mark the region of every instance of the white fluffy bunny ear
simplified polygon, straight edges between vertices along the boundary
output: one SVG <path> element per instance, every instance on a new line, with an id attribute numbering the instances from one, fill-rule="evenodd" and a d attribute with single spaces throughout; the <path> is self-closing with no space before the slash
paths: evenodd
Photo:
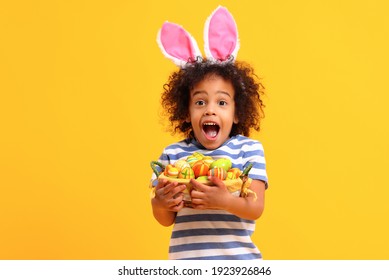
<path id="1" fill-rule="evenodd" d="M 207 59 L 209 59 L 223 62 L 224 61 L 235 60 L 240 46 L 238 36 L 237 26 L 233 17 L 225 7 L 219 6 L 210 16 L 207 20 L 205 24 L 204 34 L 205 52 Z"/>
<path id="2" fill-rule="evenodd" d="M 170 22 L 165 22 L 162 27 L 159 31 L 157 37 L 157 42 L 162 52 L 165 56 L 173 61 L 178 67 L 184 68 L 188 62 L 196 61 L 198 57 L 202 58 L 202 55 L 197 44 L 195 40 L 185 29 L 178 25 Z"/>

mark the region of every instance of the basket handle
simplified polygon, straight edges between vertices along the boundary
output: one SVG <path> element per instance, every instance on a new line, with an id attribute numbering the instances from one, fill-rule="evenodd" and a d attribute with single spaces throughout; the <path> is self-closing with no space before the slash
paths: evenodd
<path id="1" fill-rule="evenodd" d="M 248 165 L 244 170 L 240 176 L 241 179 L 243 179 L 243 178 L 248 176 L 248 174 L 251 169 L 253 165 L 253 163 L 249 163 Z"/>
<path id="2" fill-rule="evenodd" d="M 253 163 L 249 163 L 248 166 L 247 166 L 239 177 L 242 181 L 242 183 L 240 195 L 241 196 L 245 193 L 244 188 L 245 185 L 248 180 L 248 174 L 251 169 L 253 165 Z M 256 195 L 255 192 L 254 195 Z M 249 191 L 251 191 L 250 189 Z"/>
<path id="3" fill-rule="evenodd" d="M 158 171 L 156 168 L 156 166 L 158 166 L 162 168 L 162 172 L 165 168 L 165 166 L 161 163 L 157 161 L 151 161 L 150 165 L 153 171 L 156 176 L 157 177 L 158 177 L 160 173 Z"/>

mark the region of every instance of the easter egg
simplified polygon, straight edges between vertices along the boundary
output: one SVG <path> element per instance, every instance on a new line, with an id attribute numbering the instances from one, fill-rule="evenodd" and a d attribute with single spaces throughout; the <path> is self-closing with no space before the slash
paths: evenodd
<path id="1" fill-rule="evenodd" d="M 227 176 L 227 172 L 224 168 L 220 167 L 216 167 L 208 171 L 208 175 L 211 176 L 217 177 L 218 178 L 222 180 L 225 180 Z"/>
<path id="2" fill-rule="evenodd" d="M 235 174 L 234 176 L 233 172 L 227 172 L 226 180 L 231 180 L 236 179 Z"/>
<path id="3" fill-rule="evenodd" d="M 188 179 L 195 178 L 195 175 L 192 169 L 188 166 L 189 167 L 185 167 L 181 169 L 178 175 L 178 178 L 184 179 Z"/>
<path id="4" fill-rule="evenodd" d="M 173 167 L 175 167 L 171 164 L 169 164 L 165 167 L 164 171 L 164 175 L 167 176 L 168 176 L 168 170 Z"/>
<path id="5" fill-rule="evenodd" d="M 208 178 L 208 176 L 201 176 L 197 178 L 196 177 L 196 181 L 204 183 L 209 181 Z"/>
<path id="6" fill-rule="evenodd" d="M 211 166 L 210 164 L 210 169 L 216 168 L 223 168 L 227 173 L 230 168 L 231 170 L 232 163 L 230 159 L 226 158 L 221 158 L 212 162 Z"/>
<path id="7" fill-rule="evenodd" d="M 227 179 L 235 179 L 239 178 L 239 177 L 242 173 L 242 171 L 238 168 L 232 168 L 228 170 L 227 175 Z"/>
<path id="8" fill-rule="evenodd" d="M 202 160 L 198 160 L 197 163 L 196 161 L 192 167 L 193 170 L 196 178 L 200 176 L 204 176 L 208 174 L 209 169 L 209 165 L 205 162 Z"/>
<path id="9" fill-rule="evenodd" d="M 177 177 L 179 173 L 178 169 L 176 167 L 172 167 L 167 171 L 167 175 L 168 177 L 177 178 Z"/>
<path id="10" fill-rule="evenodd" d="M 178 169 L 171 164 L 169 164 L 165 167 L 164 174 L 164 175 L 169 177 L 176 178 L 177 178 L 178 174 Z"/>
<path id="11" fill-rule="evenodd" d="M 211 156 L 204 156 L 202 159 L 203 161 L 209 165 L 211 165 L 214 160 Z"/>
<path id="12" fill-rule="evenodd" d="M 174 164 L 175 167 L 179 170 L 184 169 L 182 168 L 190 167 L 189 163 L 185 160 L 177 160 Z"/>
<path id="13" fill-rule="evenodd" d="M 191 155 L 193 156 L 200 160 L 203 159 L 204 155 L 198 152 L 195 152 Z"/>
<path id="14" fill-rule="evenodd" d="M 189 156 L 186 160 L 188 164 L 189 162 L 189 164 L 192 168 L 193 166 L 199 159 L 197 157 L 193 156 Z"/>

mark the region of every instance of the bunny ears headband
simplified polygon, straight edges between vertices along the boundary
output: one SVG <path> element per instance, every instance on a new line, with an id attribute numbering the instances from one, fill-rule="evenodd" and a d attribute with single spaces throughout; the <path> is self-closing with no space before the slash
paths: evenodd
<path id="1" fill-rule="evenodd" d="M 205 23 L 204 33 L 205 53 L 207 60 L 217 63 L 233 62 L 236 58 L 237 53 L 239 49 L 239 42 L 237 28 L 234 18 L 225 7 L 219 6 L 210 16 Z M 158 33 L 157 42 L 163 54 L 174 62 L 178 67 L 185 68 L 188 64 L 195 62 L 199 59 L 202 59 L 202 55 L 194 38 L 182 27 L 173 23 L 165 22 Z"/>

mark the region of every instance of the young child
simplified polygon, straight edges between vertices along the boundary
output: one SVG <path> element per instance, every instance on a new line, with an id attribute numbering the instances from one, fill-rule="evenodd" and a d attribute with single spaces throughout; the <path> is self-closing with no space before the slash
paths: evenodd
<path id="1" fill-rule="evenodd" d="M 257 80 L 252 68 L 248 64 L 235 62 L 235 58 L 239 47 L 236 24 L 229 12 L 223 7 L 218 7 L 207 21 L 205 29 L 205 51 L 208 58 L 202 58 L 195 41 L 182 27 L 169 23 L 165 23 L 158 35 L 158 41 L 165 56 L 171 59 L 181 68 L 170 76 L 162 97 L 162 104 L 176 132 L 184 134 L 186 139 L 166 147 L 158 160 L 165 166 L 186 158 L 196 152 L 215 158 L 229 158 L 233 166 L 242 170 L 252 163 L 249 176 L 252 180 L 250 187 L 252 193 L 244 197 L 229 192 L 222 180 L 212 176 L 208 177 L 214 186 L 209 186 L 192 179 L 191 207 L 184 207 L 183 193 L 187 186 L 165 180 L 158 180 L 155 187 L 155 194 L 151 201 L 155 219 L 164 226 L 174 225 L 169 248 L 169 259 L 261 259 L 262 255 L 251 239 L 255 226 L 255 220 L 261 216 L 264 208 L 264 193 L 267 186 L 267 178 L 263 148 L 258 141 L 248 138 L 251 129 L 259 130 L 264 106 L 261 99 L 263 87 Z"/>

